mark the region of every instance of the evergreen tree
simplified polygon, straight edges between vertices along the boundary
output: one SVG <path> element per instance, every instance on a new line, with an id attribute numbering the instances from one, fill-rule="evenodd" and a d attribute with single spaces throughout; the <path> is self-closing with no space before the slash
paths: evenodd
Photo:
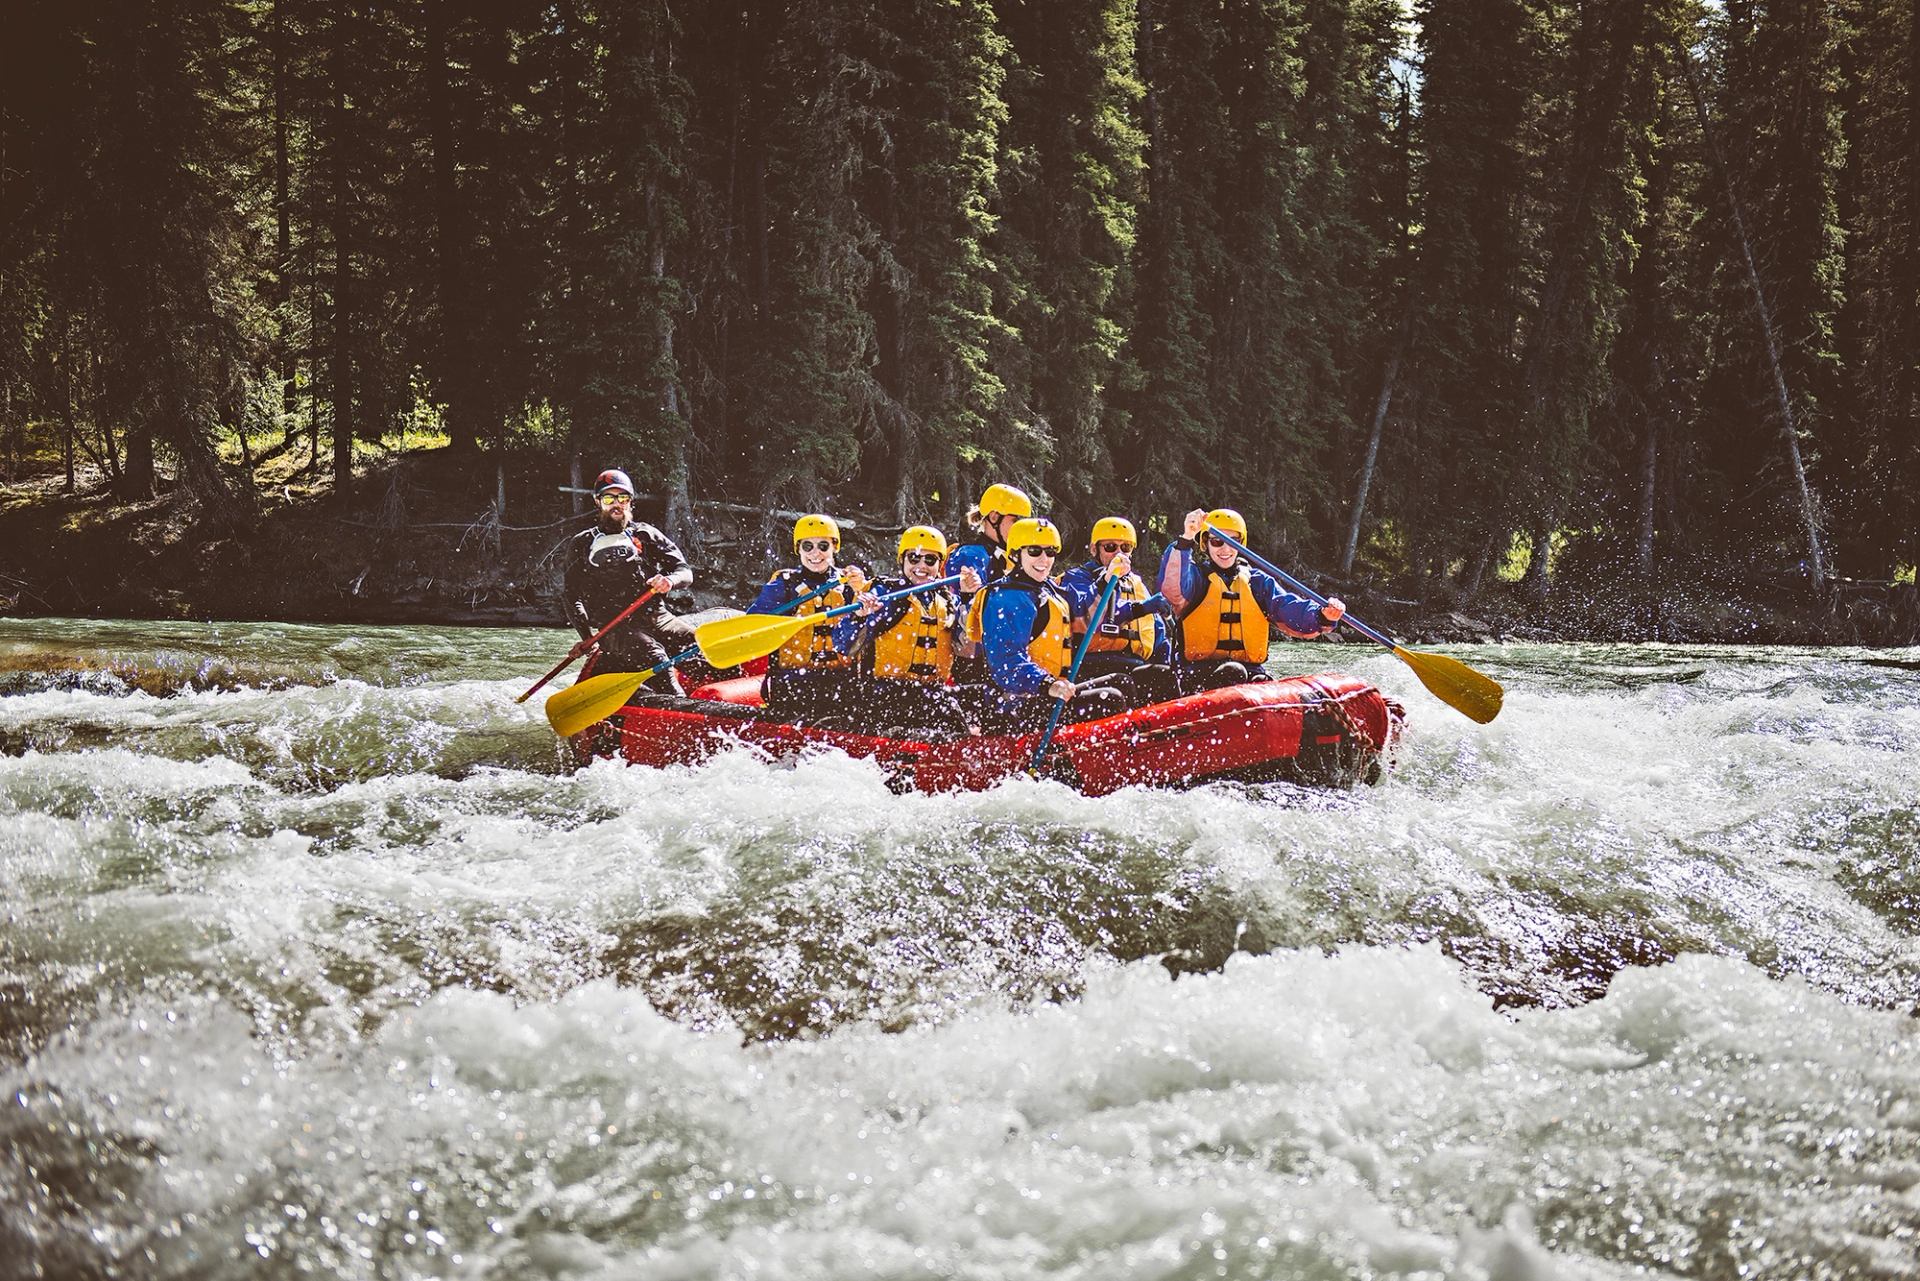
<path id="1" fill-rule="evenodd" d="M 85 52 L 69 66 L 79 77 L 61 96 L 67 111 L 48 145 L 77 150 L 69 175 L 85 188 L 66 191 L 55 249 L 62 258 L 63 292 L 83 303 L 99 398 L 95 411 L 119 427 L 126 445 L 119 478 L 122 495 L 139 499 L 155 494 L 161 453 L 177 462 L 180 484 L 220 522 L 240 519 L 244 511 L 216 460 L 210 441 L 226 384 L 246 358 L 233 289 L 245 259 L 244 223 L 235 200 L 233 157 L 245 150 L 230 130 L 239 114 L 225 111 L 232 93 L 221 55 L 240 30 L 241 15 L 223 0 L 168 0 L 127 13 L 90 8 L 74 15 L 71 31 Z"/>
<path id="2" fill-rule="evenodd" d="M 596 7 L 571 5 L 560 38 L 567 43 L 557 71 L 584 70 L 585 82 L 564 90 L 565 168 L 559 178 L 560 238 L 556 278 L 563 288 L 547 300 L 553 333 L 549 356 L 556 399 L 576 449 L 626 462 L 637 474 L 652 476 L 672 500 L 676 524 L 688 520 L 687 418 L 673 333 L 686 296 L 675 272 L 687 251 L 684 213 L 689 85 L 678 69 L 681 32 L 666 4 Z"/>
<path id="3" fill-rule="evenodd" d="M 1839 176 L 1845 237 L 1845 298 L 1839 340 L 1848 383 L 1842 408 L 1831 416 L 1825 451 L 1834 473 L 1830 494 L 1849 518 L 1833 523 L 1840 564 L 1868 576 L 1883 577 L 1920 557 L 1920 366 L 1920 117 L 1920 8 L 1912 0 L 1848 5 L 1849 31 L 1843 48 L 1844 166 Z"/>
<path id="4" fill-rule="evenodd" d="M 992 478 L 1030 476 L 1046 450 L 1053 454 L 1044 485 L 1060 514 L 1076 527 L 1118 510 L 1112 443 L 1127 436 L 1126 418 L 1112 391 L 1138 375 L 1121 358 L 1133 304 L 1130 256 L 1134 246 L 1145 140 L 1134 118 L 1142 90 L 1135 72 L 1135 0 L 1078 0 L 1038 5 L 1003 0 L 996 8 L 1012 50 L 1006 90 L 1008 104 L 993 249 L 998 273 L 996 310 L 1008 323 L 992 342 L 993 369 L 1008 385 L 1008 419 L 992 452 Z M 977 491 L 990 469 L 976 464 L 960 501 Z"/>
<path id="5" fill-rule="evenodd" d="M 1123 503 L 1136 511 L 1167 512 L 1234 490 L 1218 439 L 1221 423 L 1213 395 L 1213 356 L 1218 338 L 1209 289 L 1226 274 L 1221 222 L 1227 211 L 1218 185 L 1223 166 L 1208 154 L 1228 133 L 1225 102 L 1214 76 L 1217 52 L 1225 37 L 1218 9 L 1172 6 L 1163 0 L 1140 0 L 1138 41 L 1148 162 L 1136 261 L 1139 293 L 1128 352 L 1141 369 L 1139 384 L 1126 398 L 1127 431 L 1114 460 Z"/>
<path id="6" fill-rule="evenodd" d="M 1566 51 L 1566 68 L 1555 80 L 1570 85 L 1567 120 L 1553 160 L 1550 207 L 1542 250 L 1543 274 L 1520 365 L 1520 448 L 1512 474 L 1520 481 L 1520 499 L 1512 510 L 1532 536 L 1528 579 L 1538 594 L 1546 591 L 1551 534 L 1563 524 L 1589 466 L 1589 418 L 1609 393 L 1608 367 L 1631 262 L 1626 254 L 1645 222 L 1641 200 L 1642 174 L 1632 142 L 1647 127 L 1654 102 L 1651 69 L 1660 45 L 1647 0 L 1620 0 L 1615 4 L 1582 7 Z"/>
<path id="7" fill-rule="evenodd" d="M 1836 93 L 1837 32 L 1829 6 L 1817 0 L 1734 0 L 1710 29 L 1719 82 L 1702 78 L 1703 118 L 1717 137 L 1701 139 L 1724 173 L 1701 248 L 1717 271 L 1711 313 L 1715 334 L 1698 433 L 1701 464 L 1718 479 L 1719 500 L 1707 503 L 1719 541 L 1741 560 L 1801 563 L 1812 577 L 1821 578 L 1822 551 L 1809 546 L 1824 524 L 1814 491 L 1820 454 L 1807 450 L 1829 421 L 1825 410 L 1835 387 L 1833 328 L 1842 266 L 1834 193 L 1840 146 Z"/>
<path id="8" fill-rule="evenodd" d="M 934 493 L 954 494 L 962 458 L 1005 466 L 1007 423 L 1001 412 L 1002 382 L 988 361 L 988 339 L 1002 327 L 994 313 L 989 243 L 996 223 L 991 206 L 997 183 L 1006 49 L 988 0 L 944 0 L 892 10 L 898 22 L 885 46 L 893 55 L 875 104 L 883 104 L 885 162 L 871 166 L 866 201 L 879 237 L 872 254 L 876 270 L 868 307 L 875 320 L 874 414 L 878 448 L 867 449 L 868 492 L 890 493 L 895 518 L 904 524 L 920 519 Z"/>
<path id="9" fill-rule="evenodd" d="M 1383 512 L 1404 530 L 1411 566 L 1418 576 L 1483 567 L 1512 523 L 1505 492 L 1519 397 L 1517 352 L 1537 224 L 1529 217 L 1538 142 L 1539 85 L 1547 27 L 1544 12 L 1525 0 L 1429 0 L 1420 10 L 1421 89 L 1419 235 L 1407 366 L 1382 451 Z"/>
<path id="10" fill-rule="evenodd" d="M 863 440 L 875 437 L 889 399 L 874 375 L 878 357 L 874 319 L 867 305 L 882 231 L 861 198 L 886 158 L 895 122 L 886 101 L 898 72 L 889 61 L 897 56 L 881 5 L 870 0 L 827 0 L 786 13 L 772 54 L 767 182 L 780 197 L 769 200 L 767 319 L 751 368 L 745 424 L 752 440 L 748 469 L 764 495 L 790 506 L 822 506 L 836 479 L 856 473 Z"/>

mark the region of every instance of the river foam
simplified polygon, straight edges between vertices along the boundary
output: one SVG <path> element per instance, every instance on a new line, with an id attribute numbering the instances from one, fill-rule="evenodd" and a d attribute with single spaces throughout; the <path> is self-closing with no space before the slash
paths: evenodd
<path id="1" fill-rule="evenodd" d="M 228 628 L 212 648 L 230 658 L 272 638 L 283 663 L 320 683 L 152 692 L 40 680 L 0 699 L 0 1105 L 0 1260 L 29 1260 L 29 1275 L 633 1276 L 1896 1277 L 1920 1274 L 1914 1014 L 1920 971 L 1920 655 L 1650 647 L 1539 647 L 1462 652 L 1509 687 L 1506 711 L 1486 728 L 1452 714 L 1374 650 L 1290 647 L 1286 657 L 1356 669 L 1411 705 L 1397 770 L 1381 787 L 1331 794 L 1275 784 L 1081 797 L 1056 783 L 1018 780 L 980 795 L 894 797 L 877 767 L 830 753 L 778 764 L 738 750 L 691 769 L 567 768 L 535 703 L 511 701 L 551 659 L 552 634 Z M 143 668 L 140 625 L 118 624 L 93 669 Z M 185 669 L 192 638 L 174 625 L 153 641 Z"/>
<path id="2" fill-rule="evenodd" d="M 1637 1267 L 1678 1275 L 1896 1275 L 1920 1218 L 1920 1049 L 1905 1018 L 1846 1005 L 1803 983 L 1780 984 L 1739 961 L 1698 957 L 1620 975 L 1606 996 L 1579 1009 L 1504 1015 L 1437 949 L 1362 948 L 1235 958 L 1222 972 L 1174 978 L 1153 962 L 1102 968 L 1075 1002 L 975 1012 L 897 1034 L 856 1028 L 822 1041 L 757 1044 L 665 1020 L 639 993 L 601 980 L 534 1007 L 491 992 L 445 991 L 373 1028 L 356 1052 L 276 1060 L 243 1019 L 215 1000 L 136 1005 L 48 1048 L 4 1078 L 10 1147 L 81 1181 L 57 1198 L 10 1175 L 9 1198 L 42 1258 L 89 1257 L 106 1240 L 119 1262 L 164 1274 L 237 1275 L 267 1258 L 336 1275 L 767 1276 L 1617 1276 Z"/>

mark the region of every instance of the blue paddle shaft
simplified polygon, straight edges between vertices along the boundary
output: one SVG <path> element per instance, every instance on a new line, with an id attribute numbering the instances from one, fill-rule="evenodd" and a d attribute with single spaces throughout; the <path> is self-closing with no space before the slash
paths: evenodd
<path id="1" fill-rule="evenodd" d="M 1076 680 L 1084 658 L 1119 581 L 1117 576 L 1109 574 L 1108 581 L 1089 619 L 1087 630 L 1072 661 L 1066 678 L 1070 683 Z M 1065 700 L 1056 699 L 1047 728 L 1028 766 L 1028 772 L 1036 771 L 1049 748 L 1065 706 Z"/>
<path id="2" fill-rule="evenodd" d="M 917 593 L 956 584 L 960 581 L 960 575 L 956 574 L 940 579 L 917 585 L 881 596 L 877 598 L 878 603 L 885 603 Z M 851 604 L 828 611 L 822 618 L 836 618 L 858 610 L 861 607 L 859 601 Z"/>

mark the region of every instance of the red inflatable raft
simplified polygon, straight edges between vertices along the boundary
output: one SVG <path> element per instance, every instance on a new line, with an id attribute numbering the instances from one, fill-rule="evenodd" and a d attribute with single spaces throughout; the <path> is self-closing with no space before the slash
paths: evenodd
<path id="1" fill-rule="evenodd" d="M 1210 780 L 1285 781 L 1340 787 L 1377 780 L 1401 729 L 1402 707 L 1357 677 L 1321 673 L 1218 689 L 1059 729 L 1042 772 L 1097 796 L 1131 785 L 1182 786 Z M 648 696 L 572 740 L 582 761 L 601 756 L 656 767 L 699 762 L 736 743 L 785 758 L 818 746 L 876 760 L 889 770 L 895 790 L 982 790 L 1025 770 L 1037 744 L 1037 735 L 972 737 L 935 742 L 886 737 L 771 719 L 761 702 L 758 677 L 739 677 L 699 687 L 687 698 Z"/>

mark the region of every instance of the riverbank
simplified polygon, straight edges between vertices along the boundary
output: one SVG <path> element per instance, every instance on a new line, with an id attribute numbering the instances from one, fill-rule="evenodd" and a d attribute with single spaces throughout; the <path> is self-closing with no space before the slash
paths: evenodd
<path id="1" fill-rule="evenodd" d="M 591 520 L 545 466 L 508 459 L 505 473 L 542 479 L 505 486 L 505 503 L 476 504 L 474 495 L 495 490 L 493 459 L 464 462 L 428 450 L 394 456 L 370 466 L 352 497 L 340 502 L 325 485 L 296 475 L 258 492 L 253 520 L 239 530 L 210 529 L 191 505 L 171 491 L 134 504 L 112 498 L 102 477 L 82 468 L 69 495 L 58 472 L 28 476 L 0 488 L 0 615 L 473 625 L 557 625 L 565 542 Z M 1346 599 L 1365 620 L 1411 644 L 1571 640 L 1784 644 L 1920 645 L 1920 604 L 1912 584 L 1838 584 L 1824 603 L 1790 584 L 1769 590 L 1700 571 L 1653 588 L 1569 572 L 1544 601 L 1505 581 L 1467 600 L 1445 585 L 1429 592 L 1399 581 L 1340 580 L 1302 565 L 1298 576 Z M 772 567 L 786 562 L 786 521 L 719 503 L 695 505 L 700 530 L 673 529 L 699 570 L 696 587 L 674 601 L 681 610 L 738 604 L 752 595 Z M 894 528 L 851 521 L 846 524 L 847 557 L 871 564 L 891 561 Z M 662 521 L 660 502 L 642 500 L 641 518 Z"/>

